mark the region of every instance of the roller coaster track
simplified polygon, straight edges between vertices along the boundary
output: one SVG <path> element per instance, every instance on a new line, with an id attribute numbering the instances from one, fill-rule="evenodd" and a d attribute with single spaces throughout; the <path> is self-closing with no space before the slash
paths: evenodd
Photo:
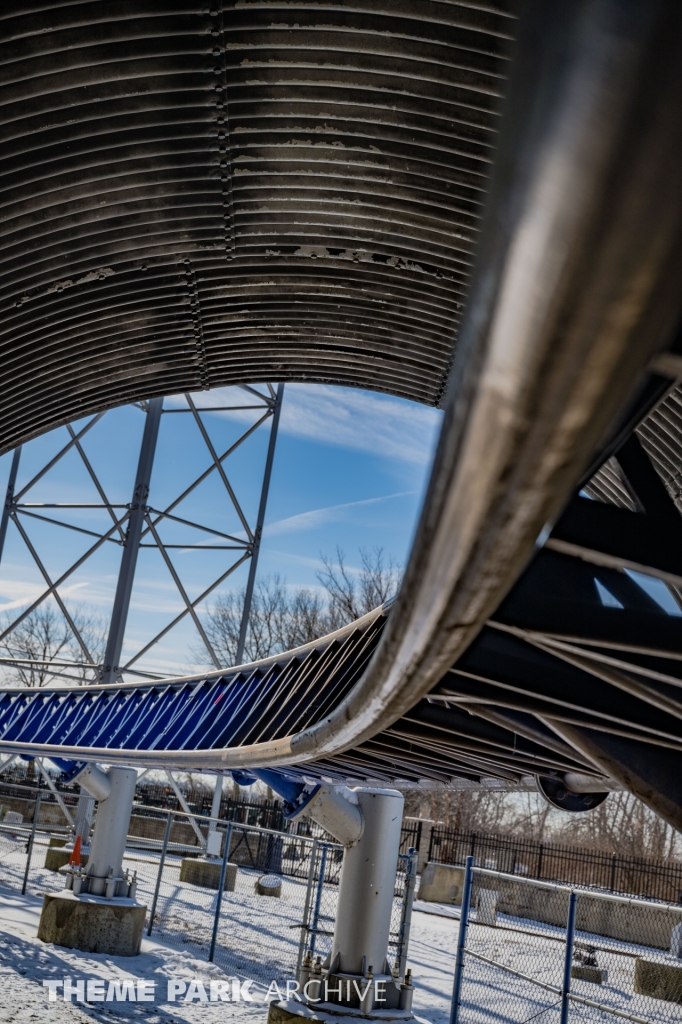
<path id="1" fill-rule="evenodd" d="M 521 4 L 516 21 L 505 6 L 371 1 L 361 5 L 228 4 L 202 14 L 114 5 L 104 44 L 97 4 L 58 5 L 59 31 L 45 35 L 45 12 L 3 17 L 14 32 L 5 88 L 18 151 L 8 155 L 5 302 L 5 448 L 68 418 L 138 397 L 246 380 L 306 379 L 374 387 L 443 406 L 443 429 L 403 586 L 394 606 L 298 652 L 199 679 L 28 693 L 6 690 L 0 698 L 0 749 L 31 754 L 223 770 L 273 765 L 344 777 L 513 777 L 578 770 L 614 777 L 682 827 L 681 627 L 627 572 L 644 572 L 678 597 L 682 586 L 680 480 L 679 324 L 682 301 L 682 7 L 671 0 Z M 100 206 L 127 174 L 131 192 L 102 218 Z M 36 108 L 45 153 L 18 123 Z M 69 106 L 86 76 L 93 119 Z M 135 97 L 131 130 L 108 97 Z M 190 121 L 187 149 L 165 138 Z M 106 169 L 101 140 L 109 131 Z"/>

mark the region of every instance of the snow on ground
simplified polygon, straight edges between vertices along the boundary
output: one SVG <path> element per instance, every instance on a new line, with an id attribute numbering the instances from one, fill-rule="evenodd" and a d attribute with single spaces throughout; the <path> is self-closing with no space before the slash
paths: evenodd
<path id="1" fill-rule="evenodd" d="M 474 910 L 466 941 L 466 948 L 526 976 L 522 978 L 467 954 L 461 996 L 460 1024 L 496 1024 L 500 1021 L 524 1024 L 532 1020 L 542 1024 L 559 1024 L 559 995 L 532 984 L 530 979 L 559 988 L 562 984 L 565 950 L 563 928 L 499 914 L 496 927 L 478 926 Z M 681 1021 L 680 1008 L 670 1002 L 634 993 L 635 962 L 637 957 L 680 966 L 680 962 L 665 951 L 576 931 L 576 942 L 594 946 L 599 967 L 608 969 L 607 981 L 600 985 L 577 979 L 571 981 L 571 993 L 648 1021 L 669 1024 Z M 451 988 L 454 956 L 445 954 L 446 945 L 441 936 L 453 934 L 448 948 L 454 951 L 458 929 L 459 909 L 415 901 L 416 919 L 436 916 L 446 925 L 444 930 L 433 929 L 435 940 L 431 946 L 423 941 L 424 926 L 414 931 L 410 944 L 409 960 L 418 975 L 417 960 L 424 954 L 424 980 L 434 973 L 443 992 L 443 967 Z M 571 1002 L 569 1020 L 617 1024 L 619 1018 L 599 1009 Z M 426 1016 L 436 1024 L 444 1024 L 441 1001 L 432 990 Z M 446 1004 L 449 1012 L 450 989 L 446 989 Z"/>
<path id="2" fill-rule="evenodd" d="M 211 980 L 224 981 L 229 977 L 223 970 L 169 943 L 144 938 L 140 956 L 133 958 L 84 953 L 42 943 L 36 937 L 42 899 L 34 895 L 21 896 L 3 888 L 0 892 L 0 1021 L 48 1021 L 53 1024 L 79 1024 L 91 1021 L 113 1024 L 117 1021 L 139 1024 L 170 1024 L 176 1022 L 214 1024 L 233 1021 L 245 1024 L 266 1019 L 266 985 L 257 983 L 248 988 L 254 1002 L 185 1002 L 181 998 L 171 1004 L 166 998 L 168 979 L 201 979 L 208 994 Z M 448 1013 L 456 924 L 449 920 L 417 913 L 414 917 L 411 963 L 417 980 L 415 1012 L 434 1024 L 444 1024 Z M 157 982 L 155 1003 L 109 1001 L 100 1003 L 50 1002 L 43 982 L 66 978 L 110 981 L 131 978 Z M 239 975 L 241 981 L 250 974 Z"/>
<path id="3" fill-rule="evenodd" d="M 0 936 L 0 1021 L 49 1021 L 58 1024 L 96 1022 L 155 1024 L 265 1021 L 268 981 L 292 979 L 297 955 L 305 887 L 303 880 L 285 879 L 281 900 L 256 895 L 253 885 L 259 873 L 240 867 L 236 891 L 224 895 L 215 965 L 207 962 L 216 892 L 179 883 L 179 858 L 170 858 L 161 885 L 156 924 L 151 940 L 144 937 L 140 956 L 133 958 L 94 955 L 43 944 L 36 937 L 43 892 L 60 889 L 59 876 L 42 868 L 45 850 L 36 848 L 26 896 L 19 896 L 25 860 L 0 851 Z M 408 959 L 415 981 L 414 1013 L 429 1024 L 448 1024 L 458 928 L 458 909 L 415 902 Z M 462 996 L 461 1024 L 525 1024 L 534 1019 L 540 1024 L 559 1024 L 558 996 L 500 969 L 467 955 Z M 562 929 L 499 915 L 497 929 L 472 923 L 466 944 L 475 952 L 536 980 L 560 986 L 563 964 Z M 571 988 L 579 994 L 661 1024 L 679 1020 L 679 1009 L 672 1004 L 633 994 L 635 954 L 667 960 L 664 952 L 579 933 L 577 937 L 599 946 L 598 964 L 609 969 L 608 983 L 600 986 L 574 980 Z M 65 979 L 120 981 L 129 978 L 157 982 L 154 1002 L 50 1002 L 43 981 Z M 224 983 L 235 976 L 241 983 L 251 978 L 252 1002 L 202 1002 L 200 985 L 193 988 L 194 1001 L 167 1001 L 168 980 L 200 981 L 208 995 L 211 981 Z M 139 899 L 149 907 L 156 879 L 155 857 L 138 851 L 127 851 L 126 867 L 139 872 Z M 573 1003 L 570 1020 L 616 1024 L 617 1018 Z M 335 889 L 325 888 L 321 911 L 329 920 L 321 922 L 329 930 L 335 909 Z M 325 954 L 330 939 L 323 937 L 317 951 Z"/>
<path id="4" fill-rule="evenodd" d="M 187 979 L 200 978 L 209 992 L 211 979 L 226 980 L 223 971 L 186 952 L 152 940 L 143 940 L 141 954 L 134 958 L 85 953 L 43 943 L 35 938 L 43 899 L 35 896 L 21 896 L 2 889 L 0 895 L 0 1021 L 49 1021 L 55 1024 L 127 1021 L 142 1024 L 159 1024 L 202 1021 L 211 1024 L 239 1019 L 244 1024 L 264 1018 L 263 991 L 252 990 L 257 998 L 251 1003 L 166 1001 L 158 998 L 152 1003 L 121 1001 L 81 1004 L 60 999 L 50 1003 L 44 982 L 71 977 L 75 983 L 78 979 L 103 979 L 105 983 L 133 978 L 157 982 L 157 991 L 165 997 L 169 978 Z"/>

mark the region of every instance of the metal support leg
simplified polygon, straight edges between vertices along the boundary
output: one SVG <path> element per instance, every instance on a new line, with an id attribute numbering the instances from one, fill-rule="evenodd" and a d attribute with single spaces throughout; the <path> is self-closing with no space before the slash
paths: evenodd
<path id="1" fill-rule="evenodd" d="M 416 881 L 418 857 L 418 849 L 411 848 L 408 852 L 408 860 L 406 865 L 405 884 L 405 892 L 402 911 L 400 929 L 400 940 L 398 960 L 398 974 L 401 981 L 404 979 L 405 975 L 413 906 Z"/>
<path id="2" fill-rule="evenodd" d="M 80 794 L 78 801 L 76 812 L 74 841 L 80 834 L 82 847 L 89 848 L 89 840 L 95 801 L 92 796 L 85 792 Z"/>
<path id="3" fill-rule="evenodd" d="M 567 1024 L 569 1011 L 569 998 L 575 929 L 576 917 L 577 895 L 574 891 L 569 894 L 569 903 L 566 934 L 564 973 L 561 998 L 560 1024 Z"/>
<path id="4" fill-rule="evenodd" d="M 163 872 L 169 841 L 173 818 L 173 814 L 169 812 L 167 819 L 163 842 L 160 859 L 155 888 L 150 914 L 147 935 L 151 936 L 153 925 Z"/>
<path id="5" fill-rule="evenodd" d="M 457 948 L 452 1000 L 450 1018 L 450 1024 L 457 1024 L 458 1020 L 461 996 L 461 990 L 464 962 L 464 954 L 469 916 L 471 897 L 474 857 L 469 855 L 466 861 L 466 865 L 461 907 L 460 923 L 457 944 Z"/>
<path id="6" fill-rule="evenodd" d="M 189 823 L 193 829 L 203 851 L 206 852 L 207 842 L 197 823 L 194 815 L 193 815 L 185 798 L 178 786 L 176 781 L 173 776 L 171 771 L 167 769 L 166 775 L 173 789 L 182 809 L 187 816 Z"/>
<path id="7" fill-rule="evenodd" d="M 33 849 L 40 811 L 41 803 L 41 793 L 39 789 L 37 795 L 34 810 L 31 833 L 27 846 L 27 857 L 23 881 L 22 885 L 21 894 L 25 895 L 26 891 Z"/>
<path id="8" fill-rule="evenodd" d="M 212 801 L 208 831 L 206 843 L 206 852 L 209 857 L 214 857 L 219 856 L 220 850 L 220 838 L 217 832 L 217 819 L 219 815 L 222 793 L 223 779 L 223 775 L 217 775 L 216 782 Z"/>
<path id="9" fill-rule="evenodd" d="M 111 870 L 113 877 L 120 877 L 135 791 L 137 772 L 132 768 L 111 767 L 107 773 L 111 783 L 111 792 L 107 798 L 99 803 L 86 874 L 90 877 L 89 892 L 95 895 L 104 895 L 106 888 L 106 880 Z"/>
<path id="10" fill-rule="evenodd" d="M 315 870 L 319 845 L 319 839 L 314 839 L 312 846 L 307 881 L 303 915 L 297 960 L 296 977 L 298 980 L 304 956 L 310 916 L 310 907 L 315 876 Z"/>
<path id="11" fill-rule="evenodd" d="M 233 823 L 229 823 L 226 830 L 225 843 L 222 860 L 218 891 L 216 898 L 216 907 L 213 925 L 212 935 L 208 959 L 210 963 L 214 961 L 216 943 L 224 889 L 226 870 L 230 852 Z"/>
<path id="12" fill-rule="evenodd" d="M 144 429 L 130 514 L 111 619 L 101 678 L 104 683 L 114 683 L 117 678 L 139 549 L 140 539 L 145 520 L 146 507 L 163 404 L 163 397 L 150 400 Z"/>
<path id="13" fill-rule="evenodd" d="M 18 446 L 14 451 L 9 475 L 5 501 L 0 520 L 0 563 L 3 555 L 8 523 L 14 497 L 14 492 L 21 454 L 22 446 Z"/>
<path id="14" fill-rule="evenodd" d="M 219 815 L 222 796 L 223 781 L 224 777 L 222 775 L 218 775 L 216 779 L 216 785 L 214 791 L 212 802 L 210 815 L 212 819 L 217 819 Z M 209 831 L 215 831 L 217 826 L 217 820 L 212 820 L 209 825 Z"/>
<path id="15" fill-rule="evenodd" d="M 19 757 L 18 753 L 9 757 L 4 761 L 0 767 L 0 774 L 2 774 L 6 769 L 10 768 L 12 764 L 15 764 Z"/>
<path id="16" fill-rule="evenodd" d="M 273 463 L 284 390 L 284 383 L 278 385 L 276 396 L 260 501 L 255 531 L 241 623 L 236 655 L 236 665 L 243 663 L 245 646 L 258 562 L 262 532 L 266 510 Z"/>
<path id="17" fill-rule="evenodd" d="M 384 974 L 388 952 L 404 803 L 402 795 L 394 790 L 357 787 L 353 791 L 358 803 L 348 807 L 359 811 L 364 825 L 360 838 L 353 844 L 345 847 L 339 881 L 337 909 L 331 955 L 332 962 L 338 955 L 339 971 L 362 976 L 371 965 L 375 976 Z M 328 830 L 339 839 L 335 823 Z M 372 899 L 366 898 L 371 891 Z"/>
<path id="18" fill-rule="evenodd" d="M 70 828 L 75 830 L 75 823 L 61 795 L 57 789 L 48 773 L 45 769 L 41 758 L 36 758 L 35 763 L 37 764 L 41 774 L 55 797 Z"/>

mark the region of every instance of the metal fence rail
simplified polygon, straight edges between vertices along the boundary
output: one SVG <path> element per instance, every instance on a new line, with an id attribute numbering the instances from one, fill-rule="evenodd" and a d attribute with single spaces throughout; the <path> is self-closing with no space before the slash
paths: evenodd
<path id="1" fill-rule="evenodd" d="M 462 864 L 467 856 L 472 856 L 476 865 L 527 877 L 569 883 L 574 885 L 595 887 L 618 893 L 626 893 L 671 902 L 682 902 L 682 863 L 624 856 L 595 850 L 484 833 L 434 827 L 430 837 L 428 859 L 448 864 Z"/>
<path id="2" fill-rule="evenodd" d="M 290 831 L 145 805 L 135 805 L 133 813 L 144 812 L 159 818 L 159 838 L 129 834 L 122 868 L 137 877 L 137 899 L 149 908 L 145 933 L 191 952 L 197 958 L 211 960 L 230 974 L 247 976 L 261 982 L 293 977 L 307 948 L 324 960 L 330 950 L 336 914 L 338 887 L 343 849 L 316 827 L 322 836 L 299 834 L 289 825 Z M 43 819 L 61 810 L 56 796 L 48 789 L 21 787 L 26 806 L 24 820 L 0 821 L 0 886 L 35 896 L 63 889 L 63 876 L 45 866 L 50 846 L 62 845 L 74 836 L 65 819 L 62 825 L 47 824 Z M 416 853 L 411 849 L 398 860 L 388 954 L 404 973 L 416 872 Z M 198 857 L 197 834 L 207 836 L 212 829 L 221 837 L 221 858 L 209 860 Z M 280 880 L 274 895 L 267 895 L 258 884 L 267 875 Z M 197 866 L 209 869 L 200 880 L 186 874 Z M 403 844 L 408 843 L 413 833 L 408 827 L 403 836 Z M 195 832 L 189 833 L 187 823 L 191 818 Z"/>
<path id="3" fill-rule="evenodd" d="M 511 1024 L 526 1024 L 531 1020 L 563 1024 L 573 1020 L 601 1022 L 627 1020 L 641 1024 L 666 1024 L 679 1021 L 682 1002 L 682 906 L 624 897 L 594 890 L 586 891 L 475 866 L 470 855 L 465 871 L 451 1018 L 451 1024 L 480 1024 L 500 1020 L 500 1014 Z"/>

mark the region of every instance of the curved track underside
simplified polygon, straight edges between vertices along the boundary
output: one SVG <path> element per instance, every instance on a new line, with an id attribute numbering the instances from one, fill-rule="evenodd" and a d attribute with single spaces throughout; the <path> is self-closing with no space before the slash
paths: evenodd
<path id="1" fill-rule="evenodd" d="M 497 135 L 514 23 L 504 1 L 484 5 L 378 0 L 356 4 L 223 2 L 210 8 L 183 0 L 93 1 L 38 6 L 20 1 L 0 18 L 0 185 L 4 218 L 0 262 L 1 448 L 77 416 L 124 402 L 227 384 L 276 380 L 302 380 L 368 387 L 434 405 L 442 399 L 469 280 Z"/>
<path id="2" fill-rule="evenodd" d="M 126 686 L 0 693 L 0 748 L 18 752 L 222 770 L 272 764 L 337 778 L 505 778 L 576 771 L 615 778 L 682 828 L 682 628 L 632 573 L 644 573 L 678 603 L 682 589 L 682 418 L 679 325 L 682 306 L 682 9 L 677 1 L 522 3 L 515 19 L 506 5 L 402 0 L 397 3 L 225 3 L 203 11 L 176 4 L 60 4 L 3 17 L 3 268 L 1 437 L 4 450 L 64 420 L 137 398 L 252 380 L 313 380 L 370 387 L 444 407 L 444 426 L 404 585 L 393 607 L 301 651 L 205 678 Z"/>

